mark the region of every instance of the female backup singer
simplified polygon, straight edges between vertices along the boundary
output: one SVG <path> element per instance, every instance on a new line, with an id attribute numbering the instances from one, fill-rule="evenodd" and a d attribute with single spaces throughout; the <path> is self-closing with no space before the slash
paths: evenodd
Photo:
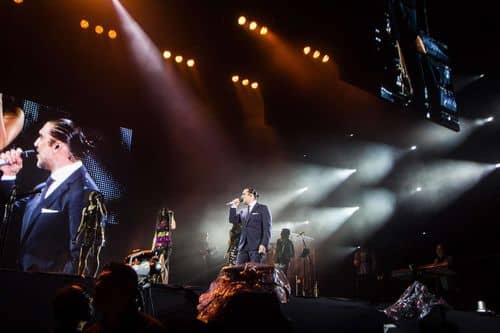
<path id="1" fill-rule="evenodd" d="M 8 146 L 21 132 L 23 128 L 24 124 L 24 111 L 20 107 L 16 105 L 14 98 L 9 96 L 4 96 L 0 92 L 0 150 L 2 150 Z"/>
<path id="2" fill-rule="evenodd" d="M 90 191 L 88 198 L 88 202 L 87 206 L 83 208 L 81 222 L 77 231 L 77 233 L 73 242 L 80 245 L 80 253 L 77 274 L 83 276 L 89 276 L 96 277 L 98 272 L 100 263 L 99 258 L 100 252 L 105 243 L 105 221 L 107 217 L 107 210 L 105 206 L 102 194 L 97 191 Z M 91 255 L 91 261 L 94 267 L 89 267 L 88 262 L 89 255 Z"/>
<path id="3" fill-rule="evenodd" d="M 153 240 L 152 249 L 153 254 L 157 258 L 161 268 L 160 271 L 160 281 L 154 281 L 163 284 L 168 284 L 169 276 L 169 272 L 170 258 L 172 250 L 172 240 L 171 235 L 172 231 L 176 229 L 176 224 L 174 216 L 174 212 L 166 208 L 161 208 L 159 211 Z"/>

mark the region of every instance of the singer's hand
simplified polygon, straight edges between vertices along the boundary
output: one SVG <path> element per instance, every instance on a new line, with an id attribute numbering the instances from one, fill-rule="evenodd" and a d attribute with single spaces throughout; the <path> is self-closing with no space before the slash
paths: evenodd
<path id="1" fill-rule="evenodd" d="M 0 169 L 3 173 L 3 175 L 8 176 L 15 176 L 22 169 L 23 165 L 23 161 L 21 157 L 22 149 L 18 148 L 16 149 L 12 149 L 7 151 L 0 154 L 0 159 L 2 159 L 9 162 L 9 164 L 4 166 L 0 167 Z"/>
<path id="2" fill-rule="evenodd" d="M 262 245 L 259 245 L 258 253 L 261 254 L 265 254 L 266 252 L 266 248 L 265 246 L 261 244 Z"/>
<path id="3" fill-rule="evenodd" d="M 231 201 L 231 207 L 235 208 L 240 204 L 240 200 L 239 198 L 235 198 L 235 199 Z"/>

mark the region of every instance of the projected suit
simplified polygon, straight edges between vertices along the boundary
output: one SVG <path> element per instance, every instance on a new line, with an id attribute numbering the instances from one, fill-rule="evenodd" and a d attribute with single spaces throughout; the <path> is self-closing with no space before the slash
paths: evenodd
<path id="1" fill-rule="evenodd" d="M 16 202 L 16 206 L 24 209 L 21 228 L 19 260 L 20 268 L 25 271 L 55 272 L 72 274 L 76 272 L 79 256 L 80 244 L 71 242 L 75 239 L 89 192 L 97 191 L 97 187 L 80 160 L 91 146 L 80 129 L 69 119 L 59 119 L 46 123 L 39 132 L 39 136 L 34 143 L 37 154 L 37 166 L 50 172 L 49 179 L 35 188 L 38 192 Z M 14 185 L 17 173 L 22 169 L 23 163 L 20 155 L 21 149 L 7 151 L 0 154 L 0 158 L 10 163 L 0 168 L 3 173 L 0 188 L 6 198 Z"/>

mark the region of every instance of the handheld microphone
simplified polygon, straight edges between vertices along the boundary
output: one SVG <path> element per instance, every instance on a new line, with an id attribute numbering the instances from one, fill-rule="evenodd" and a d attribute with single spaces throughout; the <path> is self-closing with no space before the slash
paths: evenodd
<path id="1" fill-rule="evenodd" d="M 21 157 L 24 158 L 26 158 L 35 153 L 36 153 L 35 150 L 26 150 L 21 153 Z M 3 166 L 7 165 L 10 163 L 2 159 L 0 159 L 0 167 Z"/>
<path id="2" fill-rule="evenodd" d="M 234 203 L 231 201 L 227 203 L 226 202 L 226 206 L 230 206 Z M 239 198 L 239 201 L 240 203 L 244 201 L 243 200 L 242 198 Z"/>

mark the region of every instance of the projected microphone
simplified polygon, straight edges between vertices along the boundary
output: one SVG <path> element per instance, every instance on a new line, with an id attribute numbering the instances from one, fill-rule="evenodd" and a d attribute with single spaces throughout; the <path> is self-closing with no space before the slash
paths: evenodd
<path id="1" fill-rule="evenodd" d="M 226 206 L 231 206 L 233 203 L 233 201 L 229 201 L 231 202 L 226 203 Z M 242 198 L 239 198 L 239 201 L 240 203 L 244 201 L 243 200 Z"/>
<path id="2" fill-rule="evenodd" d="M 27 150 L 25 151 L 24 151 L 20 154 L 22 158 L 26 158 L 35 153 L 35 150 Z M 6 161 L 2 159 L 0 159 L 0 167 L 3 166 L 10 164 Z"/>

